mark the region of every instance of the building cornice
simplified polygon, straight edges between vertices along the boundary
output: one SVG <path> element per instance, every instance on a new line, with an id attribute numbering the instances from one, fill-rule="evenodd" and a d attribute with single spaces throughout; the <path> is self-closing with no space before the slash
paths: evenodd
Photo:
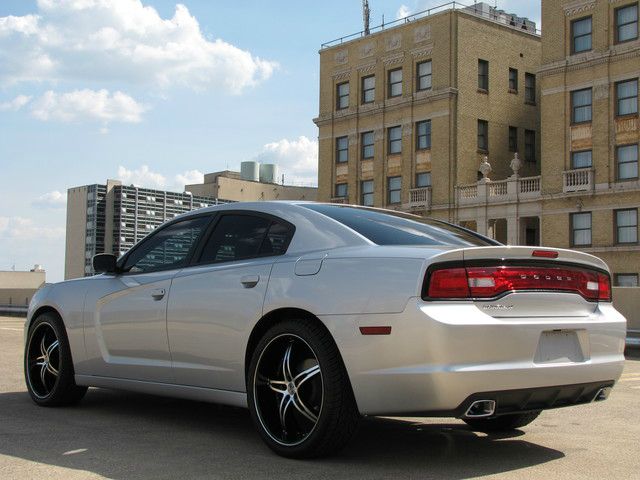
<path id="1" fill-rule="evenodd" d="M 595 0 L 574 0 L 563 5 L 562 7 L 566 16 L 570 16 L 586 12 L 594 9 L 596 3 Z"/>

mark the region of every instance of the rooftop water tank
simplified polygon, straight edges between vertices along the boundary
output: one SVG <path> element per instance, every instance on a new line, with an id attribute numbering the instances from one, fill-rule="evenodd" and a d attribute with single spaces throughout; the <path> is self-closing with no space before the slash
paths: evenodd
<path id="1" fill-rule="evenodd" d="M 277 179 L 278 169 L 277 165 L 273 164 L 260 164 L 260 182 L 267 183 L 277 183 Z"/>
<path id="2" fill-rule="evenodd" d="M 260 181 L 261 168 L 259 163 L 254 161 L 245 161 L 241 163 L 241 179 L 245 180 L 254 181 Z"/>

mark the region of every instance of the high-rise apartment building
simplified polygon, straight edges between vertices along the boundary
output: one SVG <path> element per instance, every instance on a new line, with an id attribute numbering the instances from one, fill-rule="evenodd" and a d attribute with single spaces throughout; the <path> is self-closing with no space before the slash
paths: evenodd
<path id="1" fill-rule="evenodd" d="M 120 181 L 108 180 L 106 184 L 95 184 L 68 189 L 65 264 L 65 279 L 92 275 L 92 257 L 97 253 L 108 252 L 120 256 L 162 223 L 188 211 L 224 202 L 213 198 L 184 193 L 172 192 L 122 185 Z"/>

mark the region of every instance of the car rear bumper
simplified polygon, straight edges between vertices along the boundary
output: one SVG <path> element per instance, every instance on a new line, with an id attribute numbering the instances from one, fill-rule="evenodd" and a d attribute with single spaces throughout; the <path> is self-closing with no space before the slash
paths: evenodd
<path id="1" fill-rule="evenodd" d="M 571 401 L 571 391 L 560 387 L 588 384 L 594 389 L 613 385 L 623 370 L 626 321 L 610 304 L 601 305 L 589 316 L 573 317 L 493 318 L 472 304 L 462 303 L 429 303 L 413 297 L 402 314 L 330 316 L 321 317 L 336 339 L 349 375 L 360 412 L 367 415 L 391 415 L 460 416 L 466 402 L 481 393 L 491 393 L 497 400 L 498 411 L 507 404 L 508 392 L 554 389 L 541 403 L 521 406 L 520 410 L 552 408 L 585 402 L 592 392 L 573 392 L 576 401 Z M 547 358 L 540 339 L 554 331 L 571 336 L 574 342 L 573 349 L 565 358 Z M 363 326 L 392 326 L 391 335 L 363 336 L 358 329 Z"/>

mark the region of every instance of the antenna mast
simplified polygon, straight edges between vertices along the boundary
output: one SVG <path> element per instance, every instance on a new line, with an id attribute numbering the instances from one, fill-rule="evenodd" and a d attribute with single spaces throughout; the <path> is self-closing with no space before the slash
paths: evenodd
<path id="1" fill-rule="evenodd" d="M 369 7 L 368 0 L 364 0 L 362 1 L 363 13 L 364 31 L 364 35 L 369 35 L 370 33 L 369 23 L 370 15 L 370 11 Z"/>

